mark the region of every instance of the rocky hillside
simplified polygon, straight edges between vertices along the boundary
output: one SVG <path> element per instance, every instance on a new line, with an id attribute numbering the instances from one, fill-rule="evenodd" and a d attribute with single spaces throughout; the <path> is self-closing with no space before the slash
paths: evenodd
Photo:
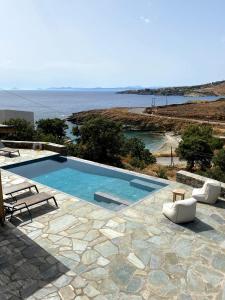
<path id="1" fill-rule="evenodd" d="M 184 118 L 200 120 L 209 121 L 221 122 L 225 122 L 225 98 L 223 99 L 223 98 L 218 100 L 209 102 L 202 102 L 179 104 L 170 105 L 166 106 L 160 106 L 156 108 L 146 108 L 147 113 L 156 115 L 172 117 L 180 118 Z"/>
<path id="2" fill-rule="evenodd" d="M 154 89 L 150 89 L 128 90 L 120 92 L 118 93 L 122 94 L 129 94 L 150 95 L 173 96 L 191 96 L 195 97 L 200 96 L 225 96 L 225 81 L 216 81 L 218 82 L 214 82 L 206 84 L 192 86 L 170 87 Z"/>
<path id="3" fill-rule="evenodd" d="M 163 116 L 152 114 L 154 115 L 148 114 L 142 114 L 129 111 L 129 109 L 125 108 L 114 108 L 112 109 L 108 109 L 94 110 L 76 113 L 75 113 L 68 118 L 68 120 L 76 124 L 81 124 L 88 118 L 95 116 L 102 116 L 115 121 L 121 122 L 124 126 L 126 128 L 133 130 L 145 130 L 161 132 L 173 131 L 179 133 L 190 124 L 192 124 L 193 120 L 187 118 L 187 119 L 172 118 L 172 117 L 161 115 Z M 215 133 L 217 133 L 220 135 L 224 134 L 225 130 L 225 122 L 223 126 L 216 124 L 213 125 Z"/>
<path id="4" fill-rule="evenodd" d="M 128 110 L 130 109 L 124 108 L 113 108 L 109 109 L 103 109 L 87 111 L 75 113 L 67 119 L 76 124 L 81 124 L 87 119 L 91 117 L 102 116 L 109 119 L 122 123 L 124 127 L 133 130 L 147 130 L 160 132 L 169 131 L 173 131 L 176 127 L 175 123 L 171 120 L 167 120 L 164 118 L 153 117 L 151 116 L 133 113 Z M 176 124 L 180 123 L 181 126 L 182 122 L 176 122 Z M 177 129 L 180 127 L 178 124 Z"/>

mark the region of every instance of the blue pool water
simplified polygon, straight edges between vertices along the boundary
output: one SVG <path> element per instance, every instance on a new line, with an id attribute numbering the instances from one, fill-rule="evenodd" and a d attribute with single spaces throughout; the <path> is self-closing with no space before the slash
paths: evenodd
<path id="1" fill-rule="evenodd" d="M 80 198 L 92 201 L 94 200 L 94 193 L 97 191 L 113 194 L 124 199 L 128 201 L 134 202 L 148 195 L 150 191 L 143 190 L 129 185 L 129 181 L 122 179 L 95 174 L 91 174 L 70 168 L 65 168 L 61 170 L 54 171 L 34 178 L 32 179 L 38 182 L 50 186 L 63 191 L 70 194 L 75 195 Z"/>
<path id="2" fill-rule="evenodd" d="M 156 180 L 148 180 L 144 179 L 140 176 L 135 176 L 125 172 L 107 168 L 81 161 L 59 157 L 53 157 L 55 158 L 50 158 L 28 163 L 22 163 L 15 165 L 4 167 L 17 174 L 31 179 L 35 181 L 48 186 L 96 204 L 115 210 L 122 205 L 101 201 L 102 202 L 96 201 L 94 196 L 95 192 L 101 192 L 112 195 L 129 202 L 131 204 L 145 197 L 151 193 L 165 186 L 165 184 Z M 143 180 L 148 183 L 148 189 L 137 187 L 131 185 L 131 181 L 136 179 Z"/>

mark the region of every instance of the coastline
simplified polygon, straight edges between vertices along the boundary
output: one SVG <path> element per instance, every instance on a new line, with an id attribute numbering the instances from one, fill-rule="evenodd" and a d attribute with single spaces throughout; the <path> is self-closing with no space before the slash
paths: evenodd
<path id="1" fill-rule="evenodd" d="M 175 157 L 176 153 L 175 151 L 178 146 L 181 139 L 180 135 L 176 135 L 172 132 L 168 132 L 166 133 L 165 134 L 165 139 L 163 143 L 160 148 L 153 152 L 153 154 L 157 157 L 166 157 L 171 156 L 171 147 L 172 149 L 172 153 Z"/>

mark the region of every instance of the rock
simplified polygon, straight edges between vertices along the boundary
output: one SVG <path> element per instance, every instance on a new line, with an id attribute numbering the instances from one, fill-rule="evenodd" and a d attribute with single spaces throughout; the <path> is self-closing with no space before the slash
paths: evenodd
<path id="1" fill-rule="evenodd" d="M 101 256 L 101 257 L 98 258 L 97 263 L 97 264 L 101 266 L 105 266 L 111 262 L 107 259 Z"/>
<path id="2" fill-rule="evenodd" d="M 99 267 L 97 268 L 85 273 L 83 273 L 83 277 L 85 277 L 87 279 L 96 281 L 101 280 L 108 276 L 108 271 L 104 268 Z"/>
<path id="3" fill-rule="evenodd" d="M 85 287 L 87 283 L 86 280 L 79 276 L 77 276 L 71 283 L 74 288 L 76 289 L 83 288 Z"/>
<path id="4" fill-rule="evenodd" d="M 76 222 L 76 218 L 74 216 L 67 214 L 64 215 L 59 217 L 50 221 L 49 220 L 49 225 L 48 232 L 53 233 L 51 234 L 55 234 L 59 232 L 60 232 L 69 228 Z"/>
<path id="5" fill-rule="evenodd" d="M 73 289 L 69 284 L 68 286 L 66 286 L 60 289 L 59 291 L 60 297 L 61 295 L 62 300 L 72 300 L 76 297 L 75 296 Z"/>
<path id="6" fill-rule="evenodd" d="M 119 224 L 116 222 L 112 220 L 109 220 L 106 225 L 108 227 L 114 228 L 118 226 Z"/>
<path id="7" fill-rule="evenodd" d="M 81 261 L 83 262 L 83 264 L 87 265 L 91 264 L 95 262 L 99 256 L 99 253 L 97 251 L 93 250 L 87 250 L 87 251 L 83 253 Z"/>
<path id="8" fill-rule="evenodd" d="M 124 236 L 124 234 L 111 229 L 100 229 L 99 231 L 103 234 L 110 239 L 112 239 Z"/>
<path id="9" fill-rule="evenodd" d="M 80 253 L 84 252 L 87 247 L 88 243 L 88 242 L 76 239 L 71 240 L 73 241 L 73 250 L 78 251 L 76 252 Z"/>
<path id="10" fill-rule="evenodd" d="M 157 285 L 155 286 L 160 285 L 158 286 L 162 285 L 165 285 L 169 283 L 169 279 L 168 275 L 164 272 L 159 270 L 160 271 L 156 270 L 158 271 L 154 271 L 150 272 L 149 277 L 149 283 L 152 285 Z"/>
<path id="11" fill-rule="evenodd" d="M 95 246 L 95 248 L 102 256 L 107 257 L 111 256 L 112 255 L 118 254 L 118 248 L 113 244 L 109 241 L 105 241 L 107 242 L 104 242 Z"/>
<path id="12" fill-rule="evenodd" d="M 89 298 L 88 297 L 84 295 L 85 296 L 78 296 L 74 299 L 77 300 L 89 300 Z"/>
<path id="13" fill-rule="evenodd" d="M 132 277 L 135 270 L 134 266 L 127 263 L 126 260 L 120 257 L 117 257 L 111 262 L 110 267 L 111 265 L 110 271 L 111 277 L 114 282 L 118 284 L 118 286 L 126 286 L 129 282 Z"/>
<path id="14" fill-rule="evenodd" d="M 212 263 L 213 267 L 223 272 L 225 272 L 225 255 L 223 254 L 217 254 L 219 255 L 214 255 Z"/>
<path id="15" fill-rule="evenodd" d="M 145 267 L 145 266 L 141 260 L 133 253 L 130 253 L 127 258 L 130 263 L 131 263 L 135 266 L 140 269 L 144 269 Z"/>
<path id="16" fill-rule="evenodd" d="M 64 251 L 63 250 L 62 255 L 73 260 L 77 262 L 80 262 L 80 258 L 78 254 L 73 251 Z"/>
<path id="17" fill-rule="evenodd" d="M 150 268 L 153 269 L 159 269 L 161 264 L 161 257 L 156 255 L 152 255 L 151 257 L 150 264 Z"/>
<path id="18" fill-rule="evenodd" d="M 99 232 L 96 230 L 90 230 L 84 238 L 84 240 L 88 241 L 92 241 L 99 237 Z"/>
<path id="19" fill-rule="evenodd" d="M 130 293 L 138 293 L 140 291 L 144 284 L 144 280 L 140 277 L 133 277 L 129 283 L 127 287 L 127 291 Z"/>
<path id="20" fill-rule="evenodd" d="M 83 291 L 88 297 L 92 297 L 91 298 L 96 296 L 100 294 L 100 292 L 94 288 L 94 287 L 89 284 L 83 289 Z"/>
<path id="21" fill-rule="evenodd" d="M 63 275 L 60 277 L 53 283 L 55 287 L 56 286 L 57 288 L 61 288 L 67 285 L 71 282 L 72 278 L 65 275 Z"/>

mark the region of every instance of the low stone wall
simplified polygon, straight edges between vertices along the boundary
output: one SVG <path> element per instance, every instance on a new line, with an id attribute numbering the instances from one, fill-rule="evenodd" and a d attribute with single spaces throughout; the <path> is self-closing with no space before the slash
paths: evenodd
<path id="1" fill-rule="evenodd" d="M 196 188 L 202 187 L 202 186 L 207 179 L 209 179 L 209 178 L 195 174 L 185 171 L 180 171 L 176 173 L 176 181 L 193 187 Z M 225 183 L 221 182 L 221 197 L 225 197 Z"/>
<path id="2" fill-rule="evenodd" d="M 56 144 L 52 143 L 44 142 L 23 141 L 22 141 L 3 140 L 2 141 L 6 147 L 28 149 L 39 149 L 51 151 L 56 152 L 62 155 L 67 155 L 67 151 L 65 146 L 63 145 Z"/>

